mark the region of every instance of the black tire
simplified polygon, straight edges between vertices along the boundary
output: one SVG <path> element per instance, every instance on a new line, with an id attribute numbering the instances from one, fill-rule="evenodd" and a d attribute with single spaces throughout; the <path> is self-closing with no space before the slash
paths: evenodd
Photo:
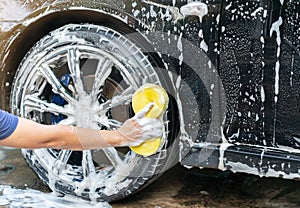
<path id="1" fill-rule="evenodd" d="M 52 32 L 35 44 L 23 59 L 16 73 L 11 94 L 11 104 L 13 112 L 23 117 L 45 124 L 52 124 L 56 123 L 86 127 L 97 129 L 113 129 L 120 125 L 123 121 L 133 115 L 130 103 L 132 93 L 145 82 L 161 85 L 171 90 L 167 77 L 163 75 L 149 59 L 135 44 L 123 35 L 112 29 L 106 27 L 88 24 L 77 25 L 67 25 Z M 169 108 L 163 118 L 165 131 L 164 137 L 166 142 L 160 152 L 146 158 L 135 154 L 127 148 L 110 148 L 94 151 L 70 151 L 50 149 L 43 149 L 33 150 L 23 149 L 22 153 L 30 166 L 41 179 L 55 192 L 74 195 L 90 200 L 103 201 L 114 201 L 130 195 L 143 188 L 178 161 L 178 146 L 176 142 L 170 143 L 175 138 L 178 127 L 176 102 L 170 102 Z M 116 98 L 125 98 L 120 100 Z"/>

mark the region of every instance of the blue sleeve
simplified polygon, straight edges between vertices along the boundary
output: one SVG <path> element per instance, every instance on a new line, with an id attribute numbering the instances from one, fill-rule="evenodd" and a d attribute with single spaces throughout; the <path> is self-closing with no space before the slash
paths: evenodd
<path id="1" fill-rule="evenodd" d="M 18 124 L 18 117 L 5 111 L 1 110 L 0 111 L 0 140 L 4 139 L 10 136 L 15 130 Z"/>

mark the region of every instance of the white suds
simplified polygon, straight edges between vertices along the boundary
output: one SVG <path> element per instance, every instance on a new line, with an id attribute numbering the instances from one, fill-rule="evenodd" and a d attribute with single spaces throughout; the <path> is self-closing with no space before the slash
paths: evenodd
<path id="1" fill-rule="evenodd" d="M 23 189 L 17 189 L 10 186 L 0 185 L 0 193 L 1 191 L 0 200 L 0 206 L 19 207 L 24 207 L 39 208 L 41 207 L 46 208 L 50 208 L 54 207 L 59 208 L 70 208 L 68 207 L 77 208 L 90 208 L 94 207 L 103 208 L 113 208 L 106 202 L 102 202 L 94 203 L 87 201 L 83 200 L 79 198 L 69 196 L 59 197 L 49 193 L 44 193 L 40 191 L 31 189 L 21 190 Z"/>

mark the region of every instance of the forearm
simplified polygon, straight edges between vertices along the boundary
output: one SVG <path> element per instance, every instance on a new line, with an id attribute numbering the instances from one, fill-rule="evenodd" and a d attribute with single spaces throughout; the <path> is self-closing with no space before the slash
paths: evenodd
<path id="1" fill-rule="evenodd" d="M 13 133 L 8 137 L 0 141 L 0 145 L 13 147 L 20 148 L 27 148 L 31 149 L 40 148 L 57 148 L 78 149 L 82 149 L 80 142 L 78 140 L 74 134 L 71 126 L 47 125 L 43 125 L 23 118 L 19 118 L 19 121 L 17 127 Z"/>
<path id="2" fill-rule="evenodd" d="M 121 146 L 122 142 L 125 138 L 118 131 L 114 130 L 96 130 L 84 128 L 76 127 L 74 127 L 74 130 L 77 137 L 82 147 L 82 149 L 97 149 L 111 147 L 116 147 Z"/>
<path id="3" fill-rule="evenodd" d="M 122 139 L 122 137 L 117 131 L 95 130 L 83 128 L 61 125 L 43 125 L 20 117 L 16 130 L 8 137 L 0 141 L 0 145 L 13 147 L 20 148 L 26 148 L 30 149 L 43 148 L 69 149 L 74 150 L 93 149 L 97 149 L 109 147 L 118 145 Z"/>

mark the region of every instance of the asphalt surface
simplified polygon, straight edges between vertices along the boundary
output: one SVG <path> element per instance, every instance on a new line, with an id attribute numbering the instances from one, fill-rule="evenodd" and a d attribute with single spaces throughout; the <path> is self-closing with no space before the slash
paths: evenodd
<path id="1" fill-rule="evenodd" d="M 256 176 L 245 174 L 225 172 L 214 170 L 194 168 L 187 169 L 178 165 L 168 171 L 155 182 L 140 192 L 129 198 L 109 204 L 113 207 L 120 208 L 130 207 L 131 208 L 158 208 L 189 207 L 193 208 L 204 207 L 252 207 L 277 208 L 286 207 L 293 208 L 300 207 L 300 181 L 279 179 L 277 178 L 261 178 Z M 21 189 L 31 188 L 42 191 L 46 193 L 50 192 L 47 186 L 42 183 L 32 170 L 28 167 L 19 150 L 11 149 L 6 149 L 1 151 L 5 156 L 1 154 L 0 177 L 1 184 L 8 185 Z"/>

